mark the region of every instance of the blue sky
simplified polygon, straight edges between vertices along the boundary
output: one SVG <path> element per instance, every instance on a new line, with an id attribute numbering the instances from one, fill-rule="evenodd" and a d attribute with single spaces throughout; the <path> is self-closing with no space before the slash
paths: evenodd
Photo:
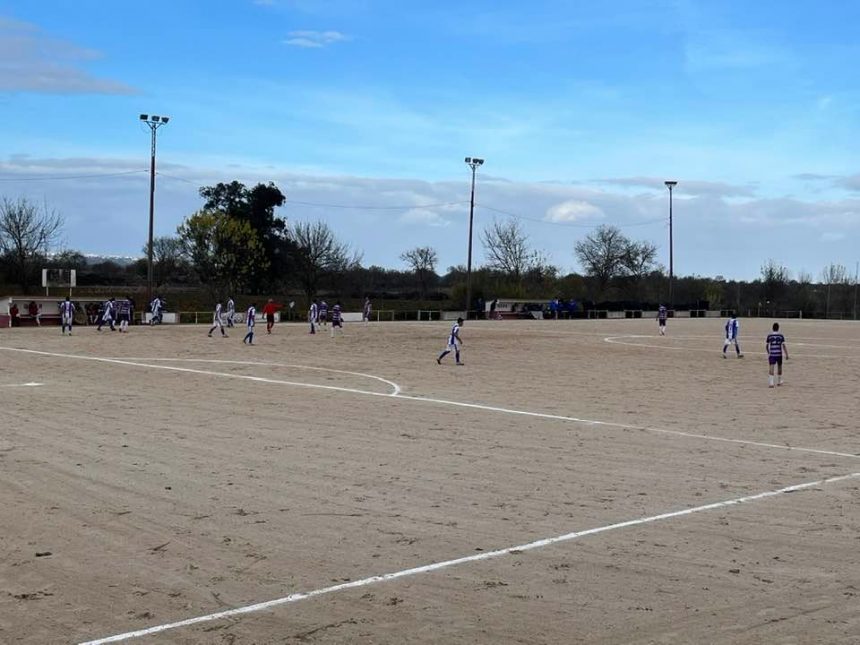
<path id="1" fill-rule="evenodd" d="M 468 154 L 487 159 L 478 176 L 475 255 L 482 262 L 480 232 L 495 218 L 518 216 L 533 245 L 565 271 L 577 269 L 572 245 L 598 224 L 616 224 L 634 238 L 652 240 L 668 263 L 666 178 L 680 181 L 675 196 L 675 273 L 752 278 L 769 258 L 816 277 L 830 261 L 853 267 L 860 256 L 860 93 L 856 71 L 860 66 L 860 4 L 847 1 L 763 2 L 655 0 L 598 2 L 396 2 L 385 0 L 157 0 L 146 3 L 44 0 L 0 2 L 0 108 L 6 123 L 0 147 L 0 195 L 42 200 L 66 216 L 65 246 L 89 252 L 137 254 L 146 240 L 149 136 L 136 119 L 141 112 L 171 115 L 171 123 L 160 131 L 156 233 L 168 234 L 201 204 L 196 187 L 220 181 L 275 181 L 289 198 L 281 214 L 290 221 L 324 219 L 371 264 L 400 267 L 399 254 L 408 248 L 429 243 L 439 251 L 441 268 L 465 262 L 468 215 Z"/>

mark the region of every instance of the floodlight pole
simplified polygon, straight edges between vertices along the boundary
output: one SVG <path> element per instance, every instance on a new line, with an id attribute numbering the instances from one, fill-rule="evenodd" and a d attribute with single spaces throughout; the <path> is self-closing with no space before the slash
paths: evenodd
<path id="1" fill-rule="evenodd" d="M 664 182 L 669 191 L 669 308 L 671 311 L 674 307 L 673 292 L 673 211 L 673 189 L 679 182 L 672 180 L 668 180 Z"/>
<path id="2" fill-rule="evenodd" d="M 854 294 L 853 312 L 853 316 L 854 320 L 857 320 L 857 314 L 858 292 L 858 277 L 860 277 L 860 261 L 857 261 L 855 267 Z"/>
<path id="3" fill-rule="evenodd" d="M 141 114 L 139 118 L 141 122 L 145 123 L 151 129 L 151 153 L 150 176 L 149 211 L 149 223 L 147 253 L 147 304 L 152 301 L 153 293 L 153 249 L 154 215 L 155 171 L 156 153 L 157 131 L 160 127 L 168 123 L 170 117 L 164 117 L 157 115 L 151 115 Z"/>
<path id="4" fill-rule="evenodd" d="M 465 314 L 466 319 L 468 320 L 471 303 L 471 299 L 472 285 L 471 281 L 472 261 L 473 231 L 473 223 L 475 200 L 475 194 L 476 172 L 477 168 L 483 164 L 484 160 L 479 158 L 465 157 L 465 163 L 470 166 L 472 172 L 471 185 L 470 210 L 469 223 L 467 266 L 467 286 Z"/>

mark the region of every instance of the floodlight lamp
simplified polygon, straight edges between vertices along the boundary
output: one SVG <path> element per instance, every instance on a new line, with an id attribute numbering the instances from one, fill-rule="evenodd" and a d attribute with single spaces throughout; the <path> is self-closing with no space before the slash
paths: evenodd
<path id="1" fill-rule="evenodd" d="M 161 117 L 161 122 L 167 124 L 170 119 L 170 117 L 168 117 L 164 116 L 166 117 Z"/>
<path id="2" fill-rule="evenodd" d="M 676 186 L 678 182 L 673 180 L 668 180 L 663 183 L 671 190 L 674 186 Z"/>
<path id="3" fill-rule="evenodd" d="M 470 164 L 472 162 L 472 158 L 470 157 L 466 157 L 465 159 L 465 163 Z"/>
<path id="4" fill-rule="evenodd" d="M 484 163 L 484 159 L 474 158 L 473 161 L 475 164 L 479 166 L 483 164 Z"/>
<path id="5" fill-rule="evenodd" d="M 158 122 L 160 121 L 160 116 L 156 115 L 152 115 L 152 118 L 151 116 L 152 121 L 157 123 Z"/>
<path id="6" fill-rule="evenodd" d="M 148 119 L 148 115 L 146 114 L 140 114 L 139 118 L 141 121 L 145 121 Z"/>

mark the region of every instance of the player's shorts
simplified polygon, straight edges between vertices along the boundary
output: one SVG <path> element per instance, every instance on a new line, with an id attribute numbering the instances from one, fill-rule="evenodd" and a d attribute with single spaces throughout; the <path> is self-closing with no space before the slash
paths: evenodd
<path id="1" fill-rule="evenodd" d="M 775 365 L 782 366 L 783 362 L 783 357 L 781 356 L 769 356 L 768 359 L 769 365 Z"/>
<path id="2" fill-rule="evenodd" d="M 275 321 L 275 317 L 274 314 L 267 314 L 266 317 L 267 323 L 272 323 L 273 325 Z"/>
<path id="3" fill-rule="evenodd" d="M 447 346 L 447 351 L 459 351 L 460 347 L 458 343 L 454 342 L 456 343 L 449 343 Z"/>
<path id="4" fill-rule="evenodd" d="M 323 312 L 320 312 L 318 316 L 318 322 L 325 322 L 327 318 L 327 313 Z"/>
<path id="5" fill-rule="evenodd" d="M 62 317 L 62 325 L 69 326 L 73 325 L 73 316 L 68 314 L 64 314 Z"/>
<path id="6" fill-rule="evenodd" d="M 127 314 L 119 314 L 117 317 L 117 322 L 129 322 L 129 315 Z"/>
<path id="7" fill-rule="evenodd" d="M 334 327 L 338 327 L 342 328 L 342 320 L 332 320 L 332 326 Z"/>
<path id="8" fill-rule="evenodd" d="M 220 316 L 218 317 L 214 317 L 213 320 L 213 326 L 222 327 L 223 327 L 223 322 Z"/>

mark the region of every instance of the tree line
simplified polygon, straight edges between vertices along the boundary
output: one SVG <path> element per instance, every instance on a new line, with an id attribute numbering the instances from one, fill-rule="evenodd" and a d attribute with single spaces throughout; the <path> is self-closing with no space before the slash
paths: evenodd
<path id="1" fill-rule="evenodd" d="M 464 307 L 466 267 L 456 265 L 439 272 L 437 251 L 428 245 L 403 250 L 399 257 L 404 267 L 396 269 L 362 265 L 362 254 L 340 238 L 324 221 L 290 224 L 275 212 L 287 199 L 273 182 L 249 187 L 237 181 L 201 187 L 202 207 L 184 219 L 174 235 L 153 239 L 153 274 L 156 287 L 181 286 L 205 290 L 211 298 L 244 294 L 301 293 L 307 301 L 322 292 L 345 298 L 377 297 L 438 303 L 439 308 Z M 657 264 L 657 247 L 649 242 L 631 239 L 615 226 L 601 225 L 573 245 L 573 254 L 584 272 L 564 275 L 540 250 L 533 248 L 518 219 L 494 220 L 480 235 L 486 262 L 472 272 L 474 307 L 493 298 L 578 300 L 582 309 L 649 309 L 665 302 L 669 282 L 662 267 Z M 676 308 L 734 309 L 742 314 L 774 314 L 787 311 L 803 311 L 805 316 L 853 316 L 856 311 L 857 283 L 845 265 L 833 263 L 823 268 L 817 280 L 807 271 L 792 276 L 787 268 L 770 259 L 762 266 L 759 280 L 741 281 L 695 276 L 675 278 L 673 290 Z M 79 285 L 129 286 L 145 284 L 148 264 L 144 257 L 124 266 L 109 260 L 91 264 L 79 251 L 48 252 L 58 244 L 64 219 L 54 211 L 25 199 L 0 201 L 0 283 L 19 286 L 25 293 L 40 284 L 40 268 L 77 268 Z"/>

